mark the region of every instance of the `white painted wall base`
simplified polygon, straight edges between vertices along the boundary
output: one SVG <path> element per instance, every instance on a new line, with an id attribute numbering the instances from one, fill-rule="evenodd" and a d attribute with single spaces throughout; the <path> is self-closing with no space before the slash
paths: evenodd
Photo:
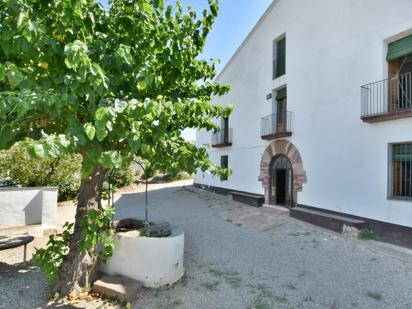
<path id="1" fill-rule="evenodd" d="M 174 283 L 181 278 L 184 272 L 183 262 L 184 246 L 184 233 L 181 231 L 174 230 L 170 236 L 165 238 L 145 237 L 139 235 L 139 232 L 135 231 L 123 232 L 117 233 L 115 248 L 112 256 L 107 263 L 101 265 L 101 270 L 105 273 L 111 275 L 118 275 L 125 276 L 140 282 L 146 287 L 155 288 Z"/>
<path id="2" fill-rule="evenodd" d="M 54 187 L 5 187 L 0 189 L 0 228 L 27 225 L 40 224 L 48 226 L 52 226 L 54 225 L 57 213 L 57 200 L 58 188 Z"/>

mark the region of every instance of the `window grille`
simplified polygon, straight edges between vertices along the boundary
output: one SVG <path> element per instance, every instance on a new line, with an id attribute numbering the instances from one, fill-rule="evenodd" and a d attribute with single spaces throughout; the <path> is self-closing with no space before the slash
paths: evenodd
<path id="1" fill-rule="evenodd" d="M 398 144 L 391 144 L 390 152 L 391 156 L 390 173 L 391 177 L 390 182 L 390 196 L 397 198 L 412 198 L 412 143 L 400 143 Z"/>
<path id="2" fill-rule="evenodd" d="M 222 157 L 221 155 L 221 168 L 226 168 L 224 169 L 228 168 L 228 157 L 227 155 L 223 155 Z M 221 181 L 225 181 L 227 180 L 227 176 L 221 176 Z"/>

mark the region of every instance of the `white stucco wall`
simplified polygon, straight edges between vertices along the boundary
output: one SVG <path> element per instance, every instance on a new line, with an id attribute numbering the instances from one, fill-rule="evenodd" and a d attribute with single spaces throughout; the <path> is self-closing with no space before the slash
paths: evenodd
<path id="1" fill-rule="evenodd" d="M 302 157 L 308 180 L 298 195 L 298 203 L 357 215 L 412 227 L 412 201 L 387 200 L 388 158 L 388 143 L 412 141 L 412 118 L 370 124 L 360 121 L 360 85 L 387 78 L 387 65 L 385 60 L 388 42 L 412 31 L 412 0 L 333 0 L 279 0 L 267 13 L 216 80 L 220 83 L 230 83 L 232 90 L 229 94 L 215 101 L 220 104 L 234 104 L 235 108 L 230 120 L 230 126 L 233 130 L 233 143 L 231 147 L 220 149 L 210 148 L 210 156 L 215 163 L 220 164 L 220 155 L 227 155 L 234 174 L 225 182 L 200 172 L 195 176 L 198 183 L 263 194 L 263 189 L 258 179 L 261 156 L 269 142 L 260 139 L 260 118 L 272 113 L 272 100 L 266 100 L 266 94 L 279 87 L 287 85 L 288 108 L 293 114 L 292 137 L 288 138 L 298 149 Z M 286 75 L 272 82 L 272 41 L 286 33 Z M 197 133 L 197 145 L 209 144 L 211 133 L 201 131 Z"/>
<path id="2" fill-rule="evenodd" d="M 9 187 L 0 188 L 0 227 L 8 227 L 34 224 L 53 225 L 56 218 L 57 210 L 57 198 L 58 188 L 53 188 L 49 187 L 45 188 L 31 188 Z"/>

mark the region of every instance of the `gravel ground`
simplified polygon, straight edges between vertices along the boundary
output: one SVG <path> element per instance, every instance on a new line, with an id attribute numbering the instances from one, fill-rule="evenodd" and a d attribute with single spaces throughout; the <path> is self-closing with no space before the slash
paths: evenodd
<path id="1" fill-rule="evenodd" d="M 147 290 L 133 303 L 134 308 L 303 308 L 412 308 L 412 262 L 411 255 L 404 255 L 402 259 L 390 255 L 368 242 L 350 239 L 280 215 L 275 210 L 272 216 L 274 224 L 264 221 L 257 225 L 253 212 L 262 210 L 239 204 L 224 197 L 205 192 L 180 188 L 168 188 L 154 191 L 149 194 L 150 216 L 152 220 L 166 220 L 183 228 L 185 232 L 185 263 L 186 275 L 181 281 L 171 287 L 155 290 Z M 118 218 L 136 215 L 143 217 L 143 193 L 124 194 L 118 201 Z"/>
<path id="2" fill-rule="evenodd" d="M 255 308 L 259 309 L 284 308 L 412 308 L 412 251 L 398 249 L 394 247 L 352 239 L 290 219 L 284 213 L 266 208 L 255 208 L 234 202 L 227 198 L 194 189 L 180 187 L 188 181 L 172 185 L 152 185 L 149 195 L 149 219 L 156 221 L 169 221 L 185 230 L 185 276 L 173 286 L 155 290 L 145 289 L 133 304 L 132 308 L 201 308 Z M 47 304 L 47 283 L 40 271 L 29 263 L 26 267 L 21 266 L 23 248 L 0 252 L 0 308 L 45 308 Z M 133 216 L 143 217 L 144 193 L 122 193 L 117 202 L 117 218 Z M 60 223 L 73 215 L 73 208 L 59 207 Z M 43 246 L 48 239 L 41 237 L 29 245 L 29 257 L 34 247 Z M 94 308 L 111 306 L 100 302 L 76 305 L 76 307 Z M 48 304 L 54 308 L 75 308 L 69 305 Z"/>

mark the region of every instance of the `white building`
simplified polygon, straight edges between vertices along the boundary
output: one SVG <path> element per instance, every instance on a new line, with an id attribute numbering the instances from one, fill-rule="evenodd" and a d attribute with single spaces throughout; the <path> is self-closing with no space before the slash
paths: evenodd
<path id="1" fill-rule="evenodd" d="M 216 164 L 229 165 L 234 171 L 226 181 L 205 173 L 198 172 L 194 181 L 197 185 L 224 192 L 237 191 L 263 195 L 266 204 L 277 204 L 289 207 L 303 206 L 293 209 L 310 216 L 317 211 L 348 214 L 371 222 L 369 226 L 391 230 L 412 231 L 412 200 L 412 117 L 412 18 L 412 0 L 306 0 L 274 0 L 265 13 L 216 79 L 216 83 L 231 84 L 230 93 L 214 102 L 222 105 L 233 104 L 235 108 L 229 120 L 223 121 L 220 133 L 212 137 L 210 132 L 201 131 L 197 132 L 197 146 L 210 144 L 209 155 Z"/>

